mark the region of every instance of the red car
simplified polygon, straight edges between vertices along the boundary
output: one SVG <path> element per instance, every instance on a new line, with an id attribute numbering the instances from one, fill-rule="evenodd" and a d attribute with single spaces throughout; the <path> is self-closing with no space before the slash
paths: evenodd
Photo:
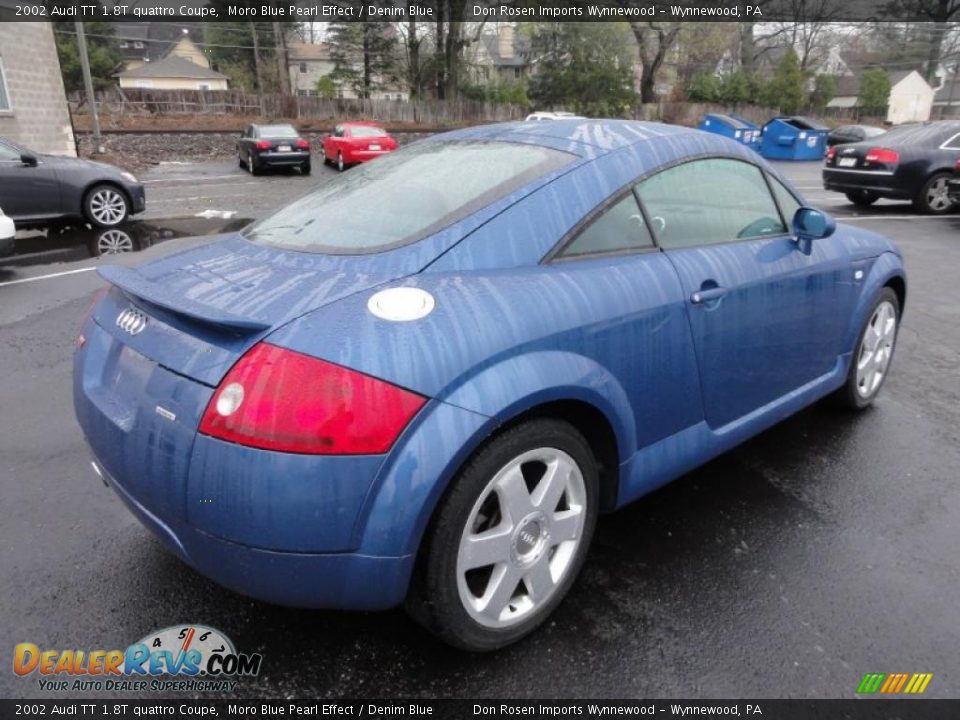
<path id="1" fill-rule="evenodd" d="M 323 138 L 324 162 L 335 165 L 342 172 L 347 166 L 368 161 L 397 149 L 398 144 L 384 129 L 375 124 L 367 122 L 350 122 L 337 124 L 331 133 Z"/>

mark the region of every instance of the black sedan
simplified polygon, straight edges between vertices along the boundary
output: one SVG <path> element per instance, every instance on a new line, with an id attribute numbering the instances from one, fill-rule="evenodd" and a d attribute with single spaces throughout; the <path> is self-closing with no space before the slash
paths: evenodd
<path id="1" fill-rule="evenodd" d="M 948 192 L 948 183 L 960 154 L 960 121 L 938 121 L 913 124 L 893 129 L 876 139 L 829 148 L 823 171 L 823 180 L 825 189 L 844 193 L 855 205 L 868 206 L 882 198 L 910 200 L 918 211 L 929 214 L 942 214 L 951 210 L 955 204 Z"/>
<path id="2" fill-rule="evenodd" d="M 875 138 L 886 133 L 887 129 L 865 125 L 841 125 L 834 129 L 828 134 L 827 141 L 827 146 L 832 146 L 842 144 L 854 143 Z"/>
<path id="3" fill-rule="evenodd" d="M 262 125 L 250 124 L 242 133 L 237 143 L 238 160 L 241 167 L 246 167 L 254 176 L 267 167 L 297 167 L 304 174 L 309 174 L 311 170 L 310 142 L 300 136 L 298 132 L 289 124 Z"/>
<path id="4" fill-rule="evenodd" d="M 106 164 L 69 157 L 35 153 L 4 138 L 0 138 L 0 206 L 19 228 L 53 225 L 72 220 L 82 220 L 99 227 L 111 227 L 121 224 L 128 216 L 145 211 L 145 191 L 143 185 L 130 173 Z"/>

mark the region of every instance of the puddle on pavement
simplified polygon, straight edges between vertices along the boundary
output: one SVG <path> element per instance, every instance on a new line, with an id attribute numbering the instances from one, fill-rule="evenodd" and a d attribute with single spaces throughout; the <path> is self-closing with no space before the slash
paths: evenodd
<path id="1" fill-rule="evenodd" d="M 23 267 L 53 263 L 78 261 L 102 256 L 138 252 L 171 239 L 194 236 L 203 236 L 237 231 L 251 222 L 248 218 L 221 219 L 213 218 L 181 217 L 155 220 L 130 221 L 113 228 L 93 228 L 89 226 L 74 226 L 44 230 L 30 230 L 18 232 L 15 242 L 15 255 L 0 259 L 0 265 L 7 267 Z"/>

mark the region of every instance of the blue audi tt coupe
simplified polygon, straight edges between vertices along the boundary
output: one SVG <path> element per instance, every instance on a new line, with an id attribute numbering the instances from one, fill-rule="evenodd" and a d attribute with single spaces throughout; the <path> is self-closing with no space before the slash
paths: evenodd
<path id="1" fill-rule="evenodd" d="M 486 126 L 433 136 L 339 177 L 246 229 L 133 268 L 106 265 L 99 272 L 111 284 L 84 321 L 74 360 L 75 412 L 95 458 L 94 468 L 145 525 L 185 562 L 228 588 L 274 603 L 304 607 L 379 609 L 404 604 L 417 620 L 449 643 L 475 651 L 502 647 L 531 631 L 559 605 L 583 565 L 599 513 L 627 504 L 827 395 L 857 409 L 872 403 L 887 376 L 907 289 L 901 254 L 885 237 L 841 224 L 806 204 L 789 182 L 747 147 L 716 135 L 661 124 L 576 119 Z"/>

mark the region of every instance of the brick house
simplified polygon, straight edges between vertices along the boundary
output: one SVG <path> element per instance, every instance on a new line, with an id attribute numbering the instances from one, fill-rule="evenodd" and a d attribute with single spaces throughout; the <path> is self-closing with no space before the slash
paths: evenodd
<path id="1" fill-rule="evenodd" d="M 0 22 L 0 135 L 38 152 L 75 156 L 76 149 L 54 37 L 52 24 L 45 22 Z"/>

